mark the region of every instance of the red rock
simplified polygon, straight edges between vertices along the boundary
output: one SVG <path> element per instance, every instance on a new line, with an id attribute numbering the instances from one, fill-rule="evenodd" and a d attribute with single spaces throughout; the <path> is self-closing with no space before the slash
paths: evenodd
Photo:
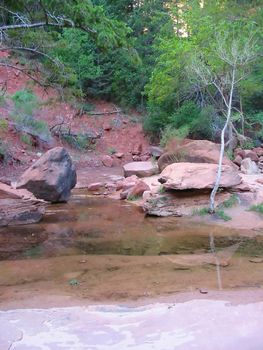
<path id="1" fill-rule="evenodd" d="M 254 148 L 253 151 L 254 152 L 256 153 L 258 157 L 259 157 L 263 156 L 263 148 L 261 147 L 256 147 L 258 148 Z"/>
<path id="2" fill-rule="evenodd" d="M 241 154 L 239 153 L 243 151 L 241 148 L 236 148 L 234 151 L 234 155 L 235 157 Z"/>
<path id="3" fill-rule="evenodd" d="M 163 154 L 165 153 L 164 149 L 160 148 L 162 147 L 155 146 L 151 146 L 150 145 L 149 150 L 150 155 L 156 158 L 158 158 Z"/>
<path id="4" fill-rule="evenodd" d="M 167 152 L 162 155 L 158 160 L 158 166 L 161 171 L 170 164 L 183 162 L 192 163 L 208 163 L 217 164 L 220 156 L 220 145 L 206 140 L 189 140 L 186 144 L 180 145 L 176 145 Z M 236 165 L 231 162 L 227 157 L 223 157 L 223 165 L 227 165 L 236 168 Z"/>
<path id="5" fill-rule="evenodd" d="M 138 162 L 141 161 L 141 156 L 137 155 L 134 155 L 132 158 L 134 162 Z"/>
<path id="6" fill-rule="evenodd" d="M 240 166 L 242 161 L 242 157 L 239 155 L 237 155 L 233 161 L 236 165 Z"/>
<path id="7" fill-rule="evenodd" d="M 118 181 L 116 184 L 116 190 L 118 191 L 122 189 L 123 187 L 123 181 Z"/>
<path id="8" fill-rule="evenodd" d="M 193 163 L 175 163 L 167 166 L 162 172 L 159 181 L 163 184 L 164 188 L 169 189 L 179 190 L 198 189 L 209 189 L 213 188 L 216 179 L 217 169 L 218 168 L 217 164 Z M 241 178 L 238 173 L 235 169 L 226 165 L 222 165 L 222 173 L 220 183 L 220 187 L 227 188 L 235 186 L 241 183 Z"/>
<path id="9" fill-rule="evenodd" d="M 127 199 L 139 197 L 141 197 L 145 191 L 150 191 L 150 187 L 145 183 L 141 180 L 139 180 L 131 189 L 128 194 Z"/>
<path id="10" fill-rule="evenodd" d="M 110 123 L 107 123 L 103 124 L 103 129 L 106 131 L 110 131 L 112 129 L 112 125 Z"/>
<path id="11" fill-rule="evenodd" d="M 116 186 L 117 187 L 115 183 L 106 183 L 105 185 L 105 189 L 106 188 L 111 191 L 112 191 L 116 190 Z"/>
<path id="12" fill-rule="evenodd" d="M 140 157 L 141 159 L 141 161 L 148 161 L 151 157 L 148 155 L 144 155 Z"/>
<path id="13" fill-rule="evenodd" d="M 231 188 L 231 191 L 238 192 L 248 192 L 252 190 L 252 188 L 248 185 L 250 184 L 244 183 L 242 181 L 242 183 Z"/>
<path id="14" fill-rule="evenodd" d="M 132 176 L 130 175 L 135 175 L 139 177 L 145 177 L 157 174 L 158 173 L 158 169 L 156 165 L 149 161 L 145 162 L 134 162 L 128 163 L 123 166 L 124 172 L 124 176 L 127 177 Z"/>
<path id="15" fill-rule="evenodd" d="M 138 155 L 142 153 L 142 147 L 143 149 L 142 144 L 139 144 L 135 146 L 134 147 L 131 153 L 133 154 L 131 155 Z"/>
<path id="16" fill-rule="evenodd" d="M 108 167 L 112 167 L 113 165 L 113 161 L 112 157 L 111 157 L 108 155 L 104 155 L 102 158 L 102 162 L 104 166 Z"/>
<path id="17" fill-rule="evenodd" d="M 100 182 L 96 183 L 92 183 L 88 186 L 88 190 L 91 191 L 97 191 L 104 187 L 104 184 Z"/>
<path id="18" fill-rule="evenodd" d="M 252 161 L 257 162 L 258 162 L 259 158 L 256 153 L 250 150 L 244 150 L 244 155 L 243 159 L 248 158 L 250 158 Z"/>
<path id="19" fill-rule="evenodd" d="M 246 158 L 242 160 L 241 167 L 241 172 L 248 175 L 259 174 L 260 172 L 260 171 L 256 163 L 249 158 Z"/>
<path id="20" fill-rule="evenodd" d="M 135 185 L 138 180 L 138 177 L 136 175 L 132 175 L 122 180 L 117 182 L 116 185 L 116 189 L 117 191 L 122 189 L 124 190 L 129 189 Z"/>
<path id="21" fill-rule="evenodd" d="M 67 201 L 70 195 L 70 191 L 76 184 L 76 171 L 69 154 L 65 148 L 60 147 L 56 147 L 47 152 L 22 174 L 17 183 L 15 188 L 25 188 L 34 194 L 38 198 L 53 202 L 63 202 Z"/>
<path id="22" fill-rule="evenodd" d="M 120 195 L 120 199 L 124 200 L 125 199 L 126 199 L 129 193 L 129 189 L 126 190 L 121 192 Z"/>
<path id="23" fill-rule="evenodd" d="M 124 153 L 121 153 L 119 152 L 115 154 L 115 157 L 120 158 L 124 157 Z"/>

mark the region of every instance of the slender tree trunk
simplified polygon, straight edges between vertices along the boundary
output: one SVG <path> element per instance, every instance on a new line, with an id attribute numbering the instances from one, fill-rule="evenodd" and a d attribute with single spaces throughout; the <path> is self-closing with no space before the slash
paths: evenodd
<path id="1" fill-rule="evenodd" d="M 243 137 L 244 135 L 245 131 L 244 133 L 245 125 L 244 116 L 243 112 L 242 99 L 240 95 L 240 104 L 241 120 L 241 125 L 242 133 Z"/>
<path id="2" fill-rule="evenodd" d="M 219 188 L 221 178 L 222 170 L 222 166 L 225 148 L 225 133 L 231 119 L 232 101 L 235 82 L 235 74 L 236 68 L 237 67 L 233 66 L 232 77 L 230 93 L 229 100 L 227 104 L 227 118 L 224 126 L 221 133 L 221 140 L 220 155 L 218 164 L 218 168 L 216 178 L 215 184 L 210 196 L 210 201 L 209 212 L 214 214 L 215 210 L 215 197 L 217 192 Z"/>

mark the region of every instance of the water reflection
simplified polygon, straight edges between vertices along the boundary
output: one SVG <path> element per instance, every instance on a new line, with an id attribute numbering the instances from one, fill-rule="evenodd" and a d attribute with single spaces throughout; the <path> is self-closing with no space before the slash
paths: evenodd
<path id="1" fill-rule="evenodd" d="M 185 218 L 145 218 L 138 208 L 128 203 L 108 199 L 84 198 L 71 200 L 68 204 L 51 206 L 43 222 L 33 225 L 5 228 L 0 229 L 0 259 L 9 261 L 0 261 L 0 288 L 8 289 L 5 295 L 12 297 L 24 292 L 31 296 L 40 291 L 47 294 L 53 289 L 76 295 L 81 298 L 87 298 L 91 300 L 128 299 L 187 291 L 206 289 L 217 289 L 253 287 L 262 288 L 263 284 L 262 265 L 258 263 L 263 261 L 263 236 L 252 232 L 242 232 L 221 227 L 195 223 Z M 72 286 L 72 280 L 78 282 Z"/>
<path id="2" fill-rule="evenodd" d="M 84 254 L 97 254 L 102 255 L 106 254 L 133 255 L 174 255 L 178 256 L 191 255 L 204 255 L 211 260 L 209 253 L 212 254 L 217 267 L 219 288 L 222 288 L 220 273 L 220 266 L 234 254 L 251 254 L 246 247 L 251 251 L 257 251 L 257 255 L 263 255 L 263 241 L 258 237 L 251 238 L 241 235 L 237 231 L 219 227 L 213 227 L 211 232 L 211 226 L 192 222 L 184 218 L 145 218 L 138 208 L 133 205 L 108 199 L 94 198 L 73 199 L 66 205 L 57 205 L 50 207 L 48 214 L 42 223 L 24 226 L 5 228 L 0 229 L 0 259 L 32 258 Z"/>

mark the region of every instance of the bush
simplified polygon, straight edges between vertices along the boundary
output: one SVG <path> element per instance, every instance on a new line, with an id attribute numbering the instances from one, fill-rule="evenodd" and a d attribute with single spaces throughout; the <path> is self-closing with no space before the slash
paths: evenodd
<path id="1" fill-rule="evenodd" d="M 24 143 L 30 146 L 32 146 L 33 143 L 32 140 L 31 136 L 27 134 L 23 134 L 20 136 L 20 140 Z"/>
<path id="2" fill-rule="evenodd" d="M 173 133 L 177 136 L 183 138 L 189 136 L 189 135 L 194 138 L 200 138 L 213 139 L 215 133 L 213 129 L 213 120 L 215 112 L 211 106 L 208 106 L 202 109 L 197 106 L 193 101 L 186 101 L 172 113 L 167 113 L 160 107 L 155 107 L 151 106 L 149 110 L 149 114 L 144 123 L 144 130 L 151 135 L 160 135 L 163 140 L 162 143 L 166 144 L 166 137 Z"/>
<path id="3" fill-rule="evenodd" d="M 92 149 L 93 149 L 95 145 L 92 139 L 85 134 L 84 133 L 80 133 L 76 135 L 74 135 L 66 133 L 61 135 L 64 140 L 68 143 L 75 148 L 79 150 Z"/>
<path id="4" fill-rule="evenodd" d="M 51 136 L 48 125 L 45 121 L 36 119 L 33 115 L 35 111 L 39 106 L 39 99 L 31 90 L 27 89 L 23 89 L 18 91 L 10 97 L 14 104 L 14 110 L 10 113 L 10 117 L 15 121 L 17 130 L 21 132 L 27 132 L 44 140 L 48 142 L 51 138 Z M 24 135 L 21 136 L 25 143 L 29 144 L 29 139 L 26 140 Z"/>
<path id="5" fill-rule="evenodd" d="M 14 94 L 10 97 L 13 102 L 16 110 L 20 113 L 31 115 L 32 115 L 35 110 L 39 105 L 38 97 L 30 90 L 28 89 L 22 89 L 24 90 L 19 90 Z"/>
<path id="6" fill-rule="evenodd" d="M 112 155 L 118 152 L 117 151 L 114 147 L 109 147 L 108 150 L 107 150 L 110 155 Z"/>
<path id="7" fill-rule="evenodd" d="M 255 211 L 259 213 L 263 214 L 263 203 L 262 203 L 258 205 L 253 205 L 250 209 L 251 211 Z"/>
<path id="8" fill-rule="evenodd" d="M 44 140 L 48 140 L 52 137 L 51 136 L 47 123 L 45 121 L 36 119 L 31 116 L 29 116 L 21 114 L 15 114 L 11 115 L 11 117 L 16 123 L 16 127 L 18 131 L 25 132 L 27 131 L 33 135 L 41 138 Z"/>
<path id="9" fill-rule="evenodd" d="M 8 124 L 7 120 L 3 119 L 0 119 L 0 133 L 4 133 L 6 132 L 8 128 Z"/>
<path id="10" fill-rule="evenodd" d="M 0 139 L 0 161 L 4 163 L 4 164 L 7 163 L 10 158 L 12 158 L 10 151 L 9 146 L 7 143 Z"/>
<path id="11" fill-rule="evenodd" d="M 160 143 L 162 147 L 165 147 L 170 141 L 174 139 L 179 140 L 177 139 L 181 140 L 187 137 L 189 133 L 189 128 L 187 125 L 183 126 L 178 129 L 176 129 L 170 125 L 164 128 L 164 129 L 161 133 L 161 138 Z"/>
<path id="12" fill-rule="evenodd" d="M 239 202 L 238 196 L 236 194 L 232 194 L 229 199 L 225 200 L 219 207 L 226 208 L 231 208 L 238 204 Z"/>

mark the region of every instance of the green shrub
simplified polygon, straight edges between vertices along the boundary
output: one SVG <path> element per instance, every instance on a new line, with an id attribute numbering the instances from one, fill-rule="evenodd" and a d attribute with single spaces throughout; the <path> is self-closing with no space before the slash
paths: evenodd
<path id="1" fill-rule="evenodd" d="M 3 162 L 4 164 L 11 158 L 12 158 L 10 151 L 10 149 L 8 143 L 0 139 L 0 162 Z"/>
<path id="2" fill-rule="evenodd" d="M 231 208 L 237 204 L 238 204 L 239 200 L 237 195 L 236 194 L 232 194 L 229 199 L 224 201 L 220 206 L 220 207 L 227 208 Z"/>
<path id="3" fill-rule="evenodd" d="M 8 128 L 8 124 L 7 120 L 4 119 L 0 119 L 0 132 L 6 132 Z"/>
<path id="4" fill-rule="evenodd" d="M 74 104 L 73 103 L 73 107 L 77 109 L 83 113 L 88 113 L 94 110 L 95 108 L 96 107 L 92 104 L 87 102 L 79 102 Z"/>
<path id="5" fill-rule="evenodd" d="M 144 130 L 150 134 L 161 134 L 162 143 L 165 144 L 167 138 L 174 133 L 176 137 L 186 137 L 189 135 L 193 137 L 212 139 L 213 137 L 213 116 L 215 112 L 211 106 L 208 106 L 202 109 L 198 107 L 193 101 L 185 101 L 181 106 L 171 113 L 166 112 L 164 107 L 159 107 L 151 106 L 148 117 L 144 120 Z"/>
<path id="6" fill-rule="evenodd" d="M 163 147 L 165 147 L 171 140 L 176 139 L 182 140 L 183 139 L 187 137 L 189 133 L 189 128 L 187 125 L 183 126 L 178 129 L 175 129 L 172 125 L 168 125 L 162 130 L 161 135 L 160 145 Z"/>
<path id="7" fill-rule="evenodd" d="M 90 139 L 86 134 L 82 133 L 75 135 L 68 134 L 66 133 L 67 134 L 62 134 L 62 138 L 68 143 L 75 148 L 81 151 L 87 149 L 94 149 L 95 145 L 93 141 L 92 143 L 91 137 Z"/>
<path id="8" fill-rule="evenodd" d="M 153 138 L 154 137 L 158 136 L 168 123 L 168 115 L 163 111 L 159 108 L 154 109 L 153 107 L 149 109 L 148 114 L 144 119 L 143 122 L 143 128 L 145 132 Z"/>
<path id="9" fill-rule="evenodd" d="M 235 158 L 234 155 L 234 152 L 231 150 L 226 150 L 226 153 L 225 151 L 227 158 L 228 156 L 228 160 L 229 158 L 232 162 Z"/>
<path id="10" fill-rule="evenodd" d="M 263 112 L 258 112 L 258 113 L 248 116 L 248 123 L 250 124 L 250 128 L 255 136 L 255 138 L 257 138 L 261 140 L 263 140 Z M 254 144 L 253 145 L 253 146 L 249 148 L 253 148 Z"/>
<path id="11" fill-rule="evenodd" d="M 108 147 L 108 150 L 107 150 L 110 155 L 112 155 L 118 152 L 117 151 L 114 147 Z"/>
<path id="12" fill-rule="evenodd" d="M 221 219 L 225 221 L 230 221 L 232 218 L 228 215 L 225 213 L 223 209 L 217 209 L 215 213 L 216 215 L 217 216 Z"/>
<path id="13" fill-rule="evenodd" d="M 217 208 L 215 212 L 215 215 L 219 218 L 225 220 L 223 221 L 227 221 L 231 220 L 231 217 L 226 214 L 223 209 Z M 209 208 L 203 207 L 205 208 L 195 209 L 193 210 L 192 215 L 195 216 L 204 216 L 208 214 L 209 214 Z"/>
<path id="14" fill-rule="evenodd" d="M 255 142 L 253 140 L 249 139 L 247 139 L 247 140 L 243 142 L 241 146 L 243 150 L 244 149 L 251 149 L 255 147 Z"/>
<path id="15" fill-rule="evenodd" d="M 193 210 L 192 215 L 195 216 L 204 216 L 208 214 L 209 214 L 209 209 L 205 207 L 204 208 L 196 209 Z"/>
<path id="16" fill-rule="evenodd" d="M 22 134 L 20 137 L 20 140 L 24 143 L 30 146 L 32 146 L 32 139 L 30 135 L 26 134 Z"/>
<path id="17" fill-rule="evenodd" d="M 51 136 L 47 123 L 45 121 L 36 119 L 34 117 L 22 114 L 16 114 L 14 113 L 9 116 L 16 122 L 16 126 L 18 130 L 22 132 L 27 130 L 30 131 L 33 135 L 38 136 L 42 136 L 42 138 L 49 139 Z"/>
<path id="18" fill-rule="evenodd" d="M 24 90 L 19 90 L 14 94 L 11 96 L 11 100 L 13 101 L 15 108 L 19 113 L 23 113 L 28 115 L 32 115 L 34 111 L 38 108 L 39 104 L 38 98 L 31 90 L 27 89 L 22 89 Z"/>
<path id="19" fill-rule="evenodd" d="M 250 210 L 253 211 L 257 212 L 261 214 L 263 214 L 263 203 L 260 204 L 251 206 Z"/>
<path id="20" fill-rule="evenodd" d="M 166 191 L 165 187 L 162 185 L 158 188 L 158 193 L 161 194 L 165 193 Z"/>

